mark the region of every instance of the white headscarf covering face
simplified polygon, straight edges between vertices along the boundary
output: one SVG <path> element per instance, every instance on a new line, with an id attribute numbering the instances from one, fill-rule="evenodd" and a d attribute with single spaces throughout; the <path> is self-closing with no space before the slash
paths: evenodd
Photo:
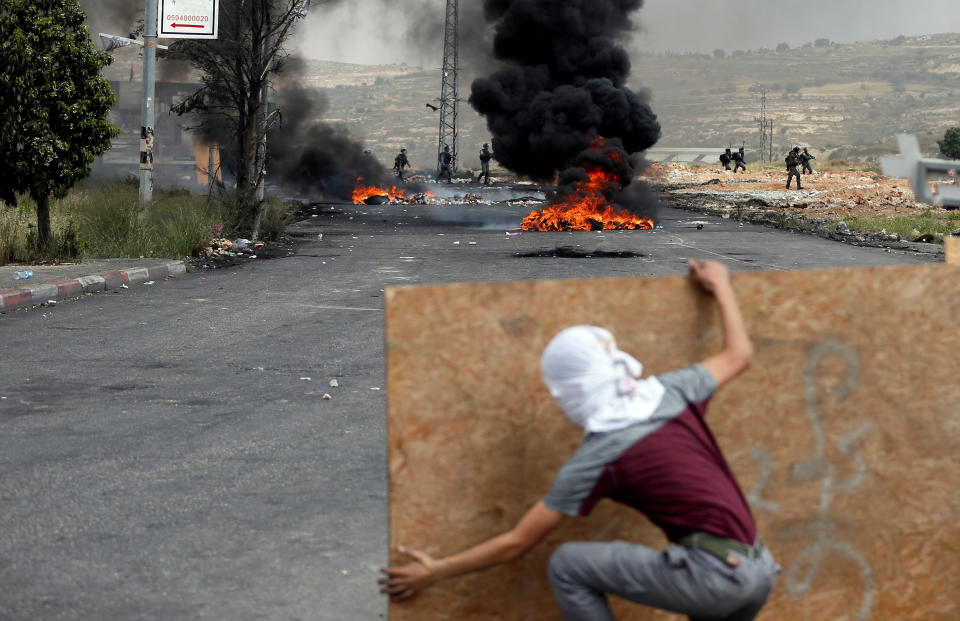
<path id="1" fill-rule="evenodd" d="M 641 380 L 642 364 L 630 355 L 618 349 L 612 334 L 603 328 L 582 325 L 565 329 L 553 338 L 544 351 L 541 360 L 541 370 L 544 381 L 558 405 L 573 423 L 589 432 L 603 432 L 621 429 L 650 418 L 662 400 L 666 388 L 654 377 Z"/>

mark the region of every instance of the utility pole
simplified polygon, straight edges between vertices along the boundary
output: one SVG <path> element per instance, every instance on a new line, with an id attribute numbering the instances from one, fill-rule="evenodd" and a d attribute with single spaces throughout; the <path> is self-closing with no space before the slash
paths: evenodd
<path id="1" fill-rule="evenodd" d="M 769 151 L 768 157 L 768 161 L 772 163 L 774 161 L 773 156 L 773 119 L 768 119 L 767 123 L 768 135 L 768 139 L 767 143 Z"/>
<path id="2" fill-rule="evenodd" d="M 451 170 L 456 172 L 458 165 L 458 131 L 457 127 L 458 105 L 458 74 L 459 70 L 458 53 L 458 0 L 446 0 L 446 18 L 444 36 L 444 54 L 442 72 L 442 80 L 439 137 L 437 155 L 437 170 L 439 174 L 441 156 L 444 146 L 449 146 L 452 157 Z"/>
<path id="3" fill-rule="evenodd" d="M 153 155 L 155 147 L 155 133 L 154 129 L 155 121 L 155 79 L 157 34 L 158 0 L 146 0 L 144 41 L 142 122 L 140 140 L 140 171 L 139 200 L 141 209 L 146 209 L 152 200 L 153 180 Z"/>
<path id="4" fill-rule="evenodd" d="M 765 86 L 760 92 L 760 116 L 753 118 L 760 130 L 760 162 L 773 162 L 772 141 L 773 143 L 773 121 L 767 118 L 767 90 Z M 769 127 L 770 132 L 769 139 L 767 133 Z"/>
<path id="5" fill-rule="evenodd" d="M 766 98 L 768 90 L 764 87 L 761 92 L 761 110 L 760 117 L 755 117 L 755 122 L 757 122 L 760 133 L 760 143 L 759 147 L 761 162 L 773 162 L 772 148 L 773 136 L 773 121 L 767 117 L 766 104 Z"/>

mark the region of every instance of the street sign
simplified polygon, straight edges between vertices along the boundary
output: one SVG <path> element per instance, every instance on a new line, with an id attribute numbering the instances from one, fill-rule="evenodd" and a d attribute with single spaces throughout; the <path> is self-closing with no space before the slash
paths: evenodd
<path id="1" fill-rule="evenodd" d="M 158 0 L 158 38 L 180 38 L 217 39 L 218 24 L 219 0 Z"/>

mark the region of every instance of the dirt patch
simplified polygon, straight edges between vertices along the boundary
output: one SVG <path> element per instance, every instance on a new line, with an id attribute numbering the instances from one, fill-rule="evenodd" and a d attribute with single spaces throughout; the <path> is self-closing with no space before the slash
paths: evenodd
<path id="1" fill-rule="evenodd" d="M 852 230 L 842 222 L 853 217 L 895 218 L 899 216 L 916 216 L 924 213 L 946 217 L 950 210 L 916 202 L 908 180 L 888 177 L 867 171 L 847 170 L 816 171 L 802 177 L 802 189 L 786 189 L 786 171 L 752 170 L 736 173 L 717 167 L 693 167 L 682 164 L 662 164 L 654 162 L 645 172 L 644 177 L 671 204 L 681 208 L 815 234 L 835 240 L 868 245 L 928 251 L 924 246 L 938 246 L 936 252 L 943 252 L 936 239 L 901 239 L 901 235 L 875 231 Z"/>
<path id="2" fill-rule="evenodd" d="M 691 167 L 681 164 L 665 164 L 653 163 L 644 176 L 662 192 L 672 195 L 697 194 L 707 201 L 704 207 L 738 206 L 748 209 L 779 208 L 813 217 L 840 219 L 854 215 L 875 215 L 890 217 L 917 213 L 917 209 L 946 210 L 916 202 L 908 181 L 862 171 L 817 171 L 802 177 L 802 190 L 786 189 L 787 172 L 750 170 L 736 174 L 719 167 Z"/>

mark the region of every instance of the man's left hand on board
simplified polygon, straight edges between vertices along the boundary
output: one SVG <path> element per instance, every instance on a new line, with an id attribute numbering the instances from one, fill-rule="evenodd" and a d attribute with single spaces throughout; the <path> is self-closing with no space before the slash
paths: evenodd
<path id="1" fill-rule="evenodd" d="M 415 561 L 402 566 L 393 566 L 380 569 L 387 577 L 378 581 L 383 587 L 380 592 L 389 595 L 392 601 L 403 601 L 411 598 L 438 580 L 433 571 L 437 562 L 424 552 L 399 546 L 396 551 L 411 558 Z"/>

